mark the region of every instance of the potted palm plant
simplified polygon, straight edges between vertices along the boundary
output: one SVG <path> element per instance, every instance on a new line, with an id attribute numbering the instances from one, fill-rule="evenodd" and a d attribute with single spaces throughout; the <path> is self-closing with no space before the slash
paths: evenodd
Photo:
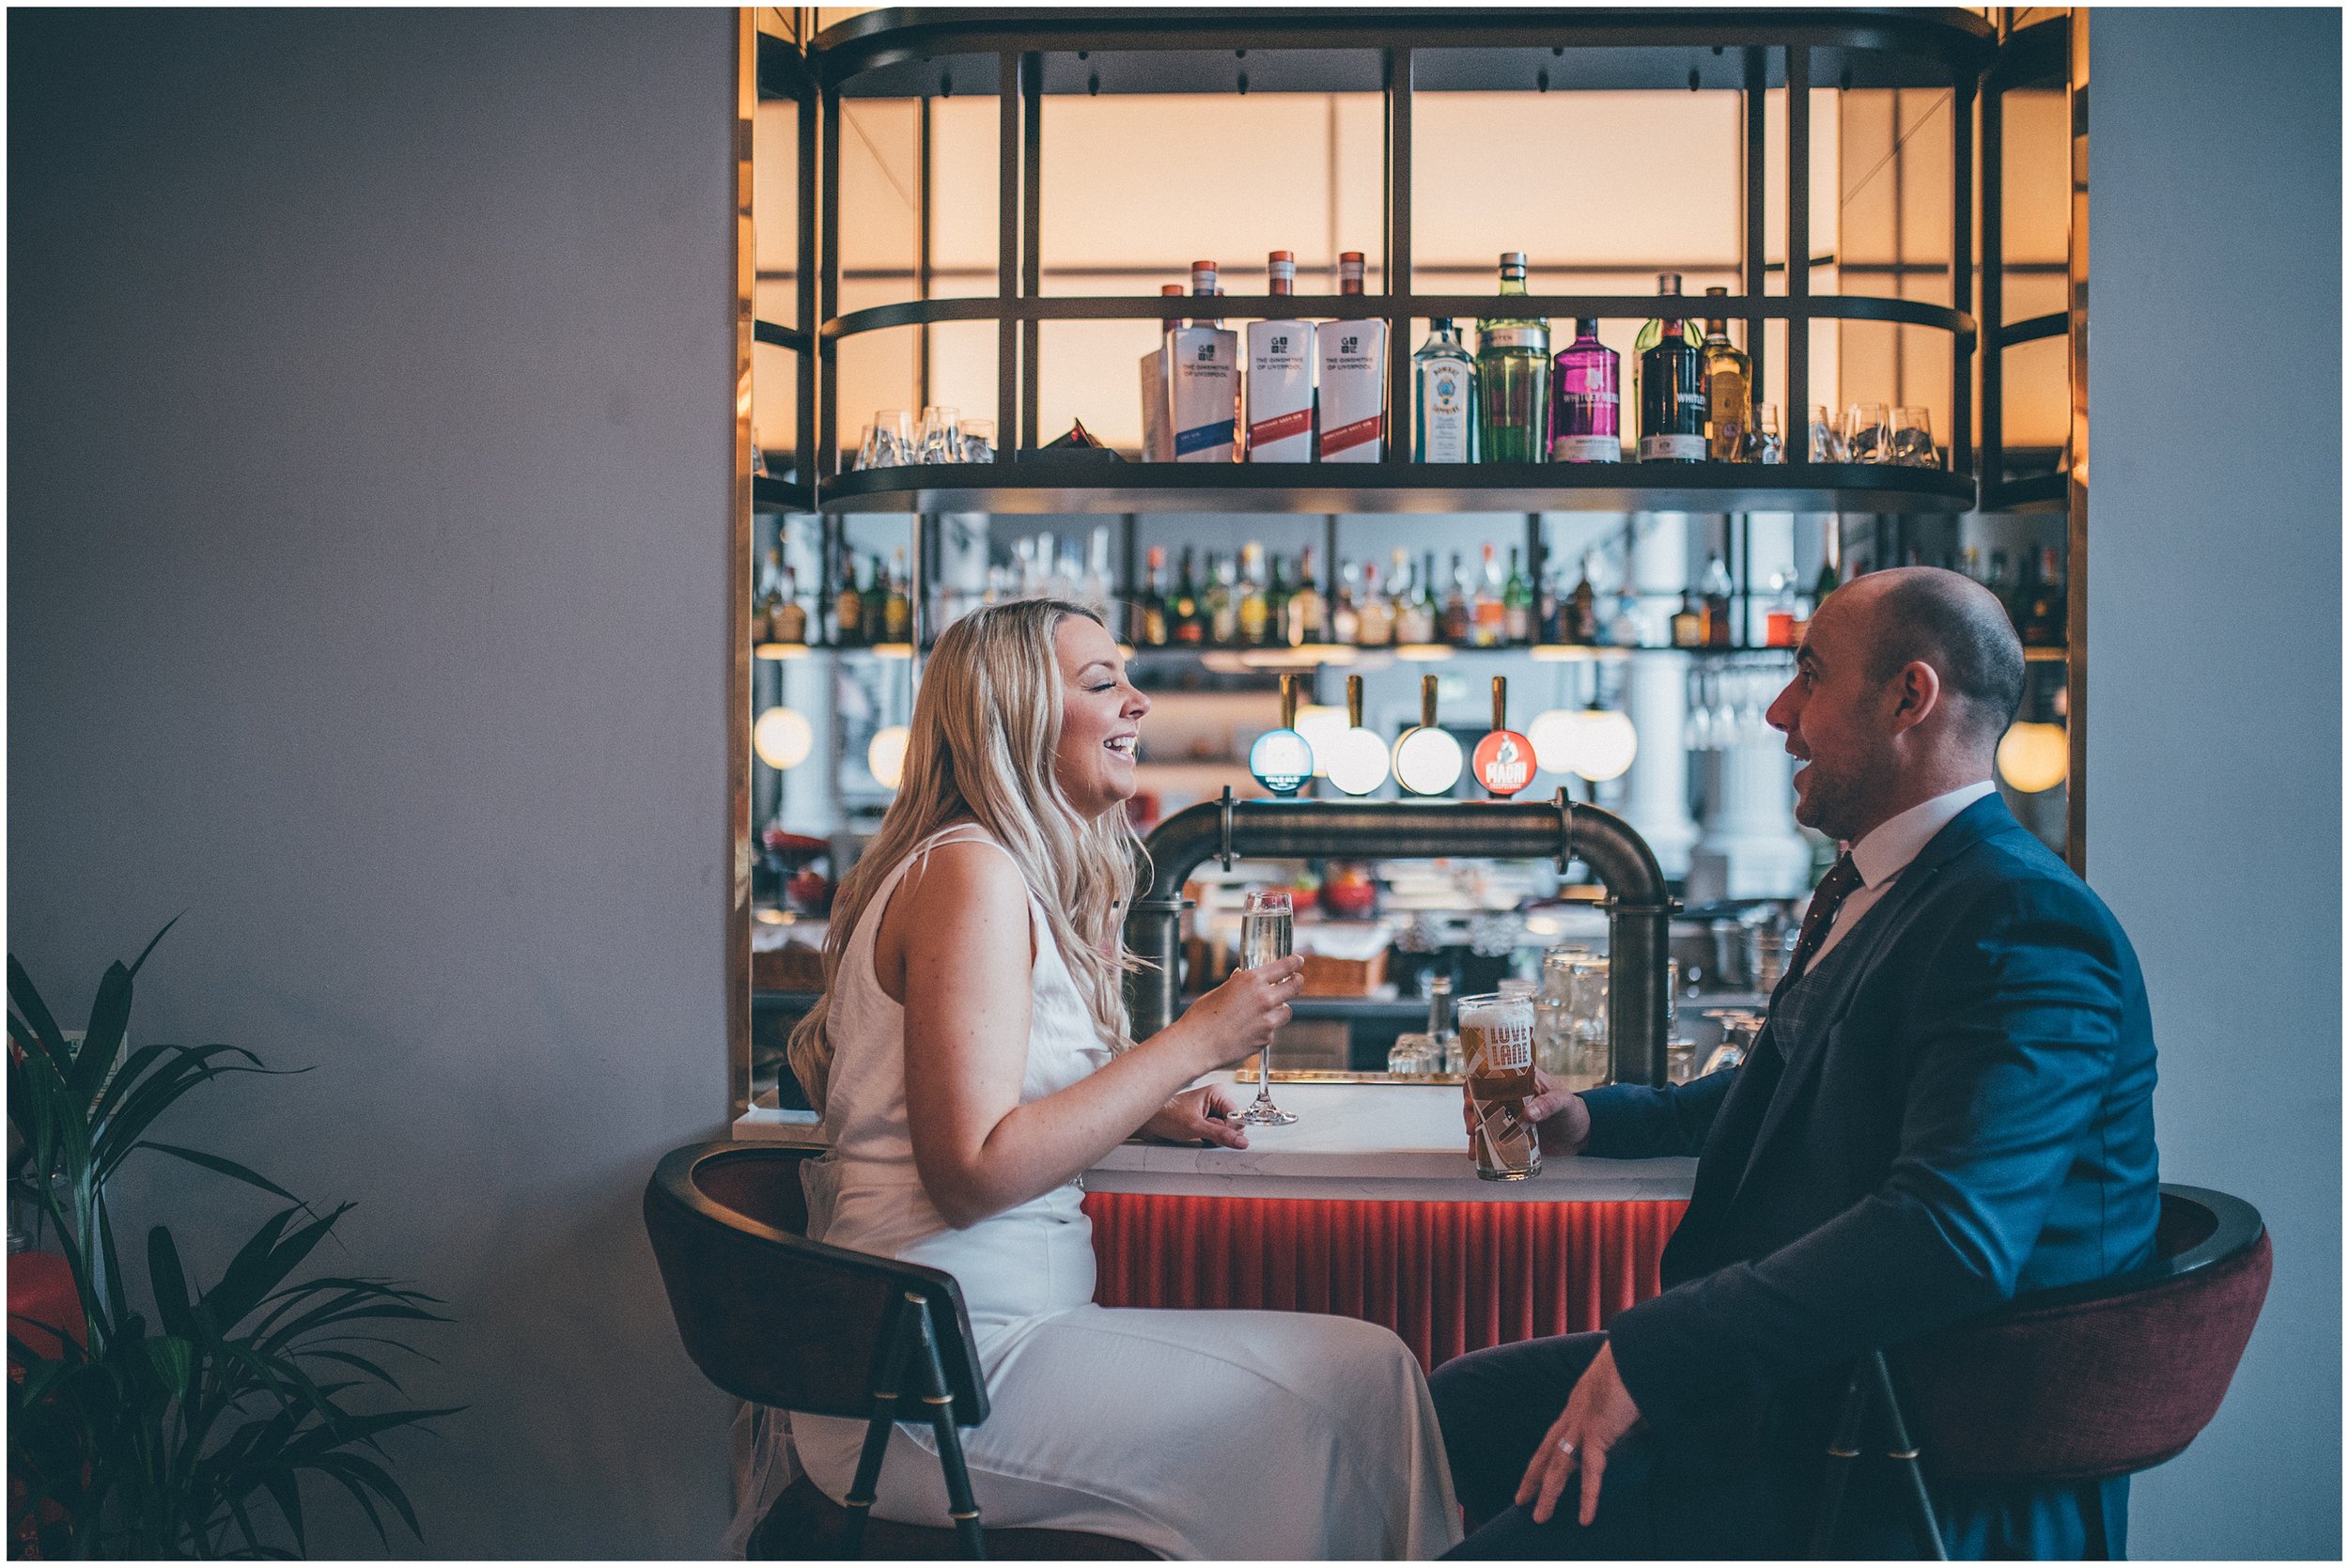
<path id="1" fill-rule="evenodd" d="M 319 1477 L 352 1496 L 387 1547 L 386 1511 L 422 1540 L 413 1510 L 388 1468 L 383 1437 L 455 1410 L 412 1407 L 384 1362 L 392 1353 L 418 1354 L 382 1329 L 444 1320 L 434 1298 L 380 1279 L 299 1272 L 351 1205 L 319 1212 L 241 1163 L 150 1137 L 159 1118 L 198 1087 L 233 1075 L 271 1072 L 253 1052 L 227 1045 L 124 1047 L 135 977 L 163 931 L 132 961 L 109 966 L 78 1041 L 62 1031 L 16 957 L 8 957 L 8 1105 L 12 1209 L 27 1209 L 33 1237 L 70 1277 L 63 1323 L 22 1319 L 11 1291 L 8 1415 L 10 1556 L 134 1558 L 300 1555 L 307 1551 L 301 1479 Z M 135 1155 L 171 1158 L 267 1193 L 282 1203 L 207 1285 L 194 1280 L 169 1225 L 146 1230 L 142 1290 L 125 1273 L 110 1196 L 111 1178 Z"/>

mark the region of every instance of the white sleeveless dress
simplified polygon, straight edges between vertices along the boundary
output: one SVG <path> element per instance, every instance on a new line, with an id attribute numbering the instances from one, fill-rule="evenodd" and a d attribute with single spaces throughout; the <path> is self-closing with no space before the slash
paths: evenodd
<path id="1" fill-rule="evenodd" d="M 990 1398 L 990 1418 L 962 1434 L 976 1498 L 989 1526 L 1070 1529 L 1118 1536 L 1174 1559 L 1427 1559 L 1460 1540 L 1458 1514 L 1434 1409 L 1416 1358 L 1388 1328 L 1343 1317 L 1270 1312 L 1108 1309 L 1094 1304 L 1095 1260 L 1078 1181 L 957 1231 L 938 1215 L 916 1174 L 907 1124 L 902 1007 L 880 989 L 872 963 L 875 934 L 892 894 L 913 862 L 941 841 L 995 843 L 969 824 L 932 836 L 879 888 L 852 934 L 836 975 L 828 1027 L 834 1050 L 825 1123 L 832 1154 L 808 1168 L 812 1234 L 828 1242 L 950 1271 L 964 1292 Z M 1109 1060 L 1032 890 L 1032 1024 L 1022 1104 L 1073 1085 Z M 929 1428 L 899 1424 L 891 1438 L 874 1513 L 881 1519 L 937 1526 L 949 1524 L 943 1483 Z M 848 1493 L 864 1428 L 861 1421 L 794 1415 L 788 1422 L 800 1463 L 835 1501 Z"/>

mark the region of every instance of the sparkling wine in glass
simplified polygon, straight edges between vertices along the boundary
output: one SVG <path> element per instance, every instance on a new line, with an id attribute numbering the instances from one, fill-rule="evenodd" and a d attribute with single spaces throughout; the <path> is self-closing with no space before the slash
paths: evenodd
<path id="1" fill-rule="evenodd" d="M 1242 917 L 1241 966 L 1252 970 L 1290 955 L 1293 942 L 1293 910 L 1291 895 L 1286 890 L 1258 890 L 1248 893 Z M 1254 1101 L 1232 1119 L 1239 1125 L 1276 1126 L 1294 1124 L 1298 1117 L 1276 1107 L 1269 1094 L 1273 1050 L 1269 1042 L 1259 1054 L 1259 1092 Z"/>

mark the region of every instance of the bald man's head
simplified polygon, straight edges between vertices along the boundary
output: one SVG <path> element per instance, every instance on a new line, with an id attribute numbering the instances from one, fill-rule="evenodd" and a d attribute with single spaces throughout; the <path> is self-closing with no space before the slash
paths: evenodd
<path id="1" fill-rule="evenodd" d="M 1946 696 L 1955 699 L 1952 716 L 1971 739 L 1993 746 L 2013 721 L 2024 690 L 2025 667 L 2021 644 L 2003 606 L 1986 587 L 1959 573 L 1937 567 L 1910 567 L 1866 574 L 1835 594 L 1832 603 L 1852 595 L 1864 615 L 1870 678 L 1882 682 L 1914 660 L 1933 666 Z"/>

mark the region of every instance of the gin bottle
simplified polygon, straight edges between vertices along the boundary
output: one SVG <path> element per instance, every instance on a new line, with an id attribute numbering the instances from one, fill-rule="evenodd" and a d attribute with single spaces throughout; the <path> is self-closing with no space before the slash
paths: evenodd
<path id="1" fill-rule="evenodd" d="M 1729 340 L 1724 318 L 1709 318 L 1702 347 L 1707 423 L 1708 456 L 1716 461 L 1743 461 L 1752 423 L 1750 359 Z M 1707 299 L 1726 296 L 1726 287 L 1717 286 L 1706 288 Z"/>
<path id="2" fill-rule="evenodd" d="M 1661 314 L 1678 307 L 1681 279 L 1679 273 L 1661 273 L 1659 316 L 1644 324 L 1635 345 L 1639 360 L 1640 461 L 1702 462 L 1706 456 L 1705 427 L 1706 413 L 1702 341 L 1691 321 L 1677 315 Z"/>
<path id="3" fill-rule="evenodd" d="M 1548 457 L 1549 417 L 1548 321 L 1542 318 L 1497 316 L 1480 320 L 1477 368 L 1477 404 L 1480 458 L 1484 462 L 1538 463 Z M 1527 258 L 1524 252 L 1504 253 L 1500 261 L 1500 293 L 1504 297 L 1526 295 Z"/>
<path id="4" fill-rule="evenodd" d="M 1577 319 L 1575 341 L 1556 354 L 1553 367 L 1551 460 L 1562 462 L 1616 462 L 1623 458 L 1620 427 L 1619 355 L 1599 341 L 1595 318 Z"/>
<path id="5" fill-rule="evenodd" d="M 1476 368 L 1455 331 L 1452 318 L 1434 318 L 1428 339 L 1413 355 L 1415 398 L 1414 461 L 1425 463 L 1466 463 L 1478 461 L 1474 407 Z"/>

